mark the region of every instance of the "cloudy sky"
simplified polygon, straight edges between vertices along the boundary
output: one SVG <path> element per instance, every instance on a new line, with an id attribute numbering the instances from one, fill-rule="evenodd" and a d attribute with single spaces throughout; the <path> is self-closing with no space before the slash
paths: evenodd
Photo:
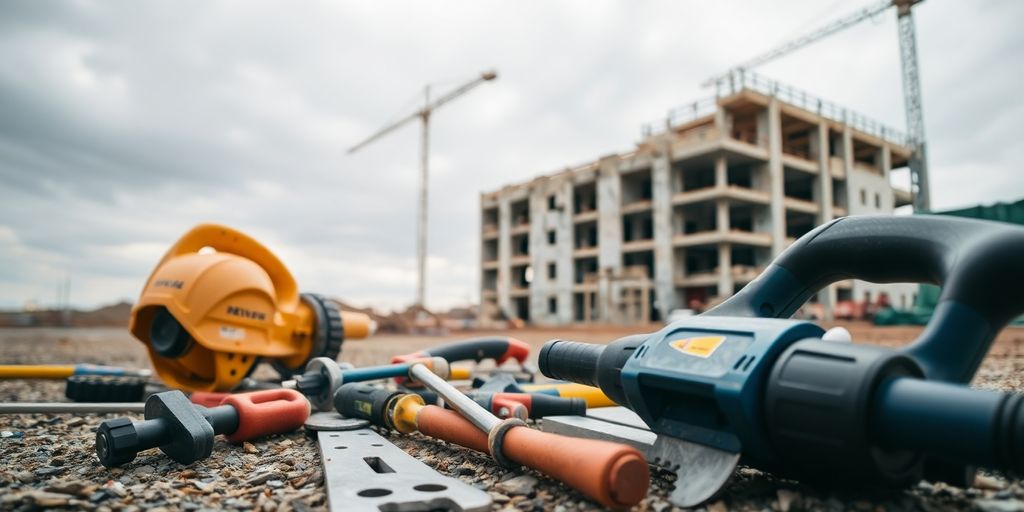
<path id="1" fill-rule="evenodd" d="M 632 147 L 643 123 L 660 120 L 668 109 L 710 94 L 698 84 L 711 74 L 867 2 L 856 1 L 468 1 L 454 2 L 84 1 L 50 2 L 7 0 L 0 12 L 0 308 L 17 308 L 29 301 L 52 305 L 59 281 L 72 277 L 72 303 L 83 308 L 136 297 L 149 271 L 172 242 L 196 223 L 210 221 L 231 225 L 260 239 L 285 260 L 304 290 L 334 294 L 356 304 L 395 307 L 412 302 L 415 278 L 415 223 L 419 129 L 412 124 L 352 156 L 344 150 L 385 123 L 413 110 L 426 82 L 442 91 L 493 67 L 501 76 L 438 111 L 433 122 L 428 306 L 445 307 L 478 299 L 478 193 Z M 1024 198 L 1024 138 L 1021 134 L 1024 81 L 1024 2 L 1008 0 L 928 0 L 915 9 L 935 208 L 948 208 Z M 759 70 L 899 128 L 904 128 L 895 15 L 889 12 Z"/>

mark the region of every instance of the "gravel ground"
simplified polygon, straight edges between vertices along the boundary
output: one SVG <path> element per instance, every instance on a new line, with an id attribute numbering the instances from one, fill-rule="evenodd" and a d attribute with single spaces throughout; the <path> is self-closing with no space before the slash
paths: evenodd
<path id="1" fill-rule="evenodd" d="M 324 510 L 326 505 L 322 471 L 315 441 L 299 431 L 237 446 L 217 439 L 213 456 L 184 468 L 155 450 L 144 452 L 132 463 L 111 471 L 100 466 L 94 454 L 94 429 L 102 420 L 120 415 L 17 415 L 0 416 L 0 510 L 25 510 L 64 507 L 95 510 L 192 510 L 207 509 Z M 943 510 L 1024 511 L 1024 481 L 991 474 L 979 476 L 973 487 L 966 489 L 924 482 L 904 492 L 843 494 L 818 490 L 747 468 L 741 468 L 722 495 L 702 510 L 860 510 L 864 511 Z M 461 479 L 492 494 L 495 510 L 600 510 L 600 506 L 554 481 L 528 470 L 505 470 L 479 453 L 417 435 L 405 436 L 384 432 L 397 445 L 444 474 Z M 0 363 L 81 362 L 146 366 L 144 349 L 121 329 L 38 329 L 0 330 Z M 1005 332 L 975 380 L 975 386 L 1008 390 L 1024 390 L 1020 369 L 1024 368 L 1024 330 Z M 437 338 L 389 336 L 365 343 L 346 345 L 343 359 L 359 365 L 382 363 L 392 354 L 411 351 L 441 341 Z M 0 381 L 0 401 L 64 400 L 62 381 Z M 626 331 L 573 331 L 569 332 L 529 331 L 516 334 L 536 347 L 547 338 L 562 335 L 600 341 L 612 340 Z M 635 510 L 673 510 L 666 500 L 672 475 L 655 471 L 649 496 Z M 916 329 L 866 329 L 853 330 L 855 339 L 895 345 L 915 336 Z M 262 367 L 257 376 L 270 374 Z"/>

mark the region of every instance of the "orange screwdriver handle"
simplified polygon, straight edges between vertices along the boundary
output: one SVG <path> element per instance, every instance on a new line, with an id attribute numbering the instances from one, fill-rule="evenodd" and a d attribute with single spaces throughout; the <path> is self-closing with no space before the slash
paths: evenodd
<path id="1" fill-rule="evenodd" d="M 627 508 L 637 504 L 646 496 L 650 482 L 648 465 L 640 452 L 630 446 L 604 441 L 568 437 L 540 431 L 523 426 L 509 428 L 502 441 L 502 450 L 505 458 L 537 470 L 561 481 L 607 507 L 615 509 Z"/>
<path id="2" fill-rule="evenodd" d="M 225 436 L 229 442 L 236 443 L 264 436 L 291 431 L 302 427 L 310 413 L 310 403 L 300 392 L 290 389 L 273 389 L 254 392 L 229 395 L 222 400 L 221 405 L 231 405 L 238 413 L 238 427 L 236 431 Z"/>
<path id="3" fill-rule="evenodd" d="M 455 411 L 432 405 L 427 405 L 420 410 L 417 417 L 418 430 L 425 435 L 485 453 L 489 453 L 487 435 Z"/>

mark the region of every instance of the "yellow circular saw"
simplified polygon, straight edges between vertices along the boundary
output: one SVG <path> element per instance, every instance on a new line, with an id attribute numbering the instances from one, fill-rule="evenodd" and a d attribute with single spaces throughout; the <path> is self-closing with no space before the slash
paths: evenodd
<path id="1" fill-rule="evenodd" d="M 129 327 L 132 334 L 146 345 L 156 372 L 168 386 L 189 391 L 228 391 L 236 387 L 255 367 L 259 360 L 269 362 L 284 378 L 302 370 L 310 359 L 321 356 L 337 359 L 344 340 L 367 338 L 375 328 L 372 321 L 366 314 L 341 311 L 335 303 L 319 295 L 299 292 L 293 276 L 279 259 L 259 242 L 236 230 L 215 224 L 202 224 L 189 231 L 169 249 L 150 276 L 132 312 Z"/>

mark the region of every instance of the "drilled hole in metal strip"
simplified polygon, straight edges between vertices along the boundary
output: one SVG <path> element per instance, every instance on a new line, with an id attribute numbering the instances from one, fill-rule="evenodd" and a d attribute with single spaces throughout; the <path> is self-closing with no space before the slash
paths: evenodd
<path id="1" fill-rule="evenodd" d="M 447 486 L 442 485 L 438 484 L 419 484 L 421 485 L 414 486 L 414 490 L 425 492 L 438 492 L 446 490 Z"/>

